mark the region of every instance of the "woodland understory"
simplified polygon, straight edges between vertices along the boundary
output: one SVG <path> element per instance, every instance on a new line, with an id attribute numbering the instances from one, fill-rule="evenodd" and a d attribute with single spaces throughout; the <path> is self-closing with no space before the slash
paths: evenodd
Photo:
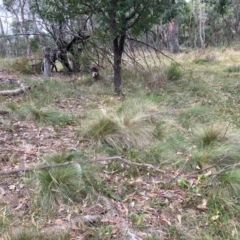
<path id="1" fill-rule="evenodd" d="M 227 48 L 208 48 L 203 51 L 193 50 L 175 55 L 165 52 L 152 59 L 152 55 L 147 59 L 149 66 L 145 69 L 125 63 L 122 68 L 123 86 L 122 94 L 113 94 L 113 81 L 107 77 L 113 73 L 111 69 L 101 70 L 101 79 L 95 81 L 89 73 L 67 74 L 53 72 L 51 77 L 47 78 L 39 74 L 23 74 L 16 70 L 16 60 L 10 59 L 1 61 L 0 95 L 0 239 L 158 239 L 239 239 L 239 183 L 240 179 L 239 160 L 239 125 L 239 80 L 240 66 L 239 61 L 240 51 L 239 43 Z M 18 94 L 1 94 L 14 92 L 19 89 Z"/>

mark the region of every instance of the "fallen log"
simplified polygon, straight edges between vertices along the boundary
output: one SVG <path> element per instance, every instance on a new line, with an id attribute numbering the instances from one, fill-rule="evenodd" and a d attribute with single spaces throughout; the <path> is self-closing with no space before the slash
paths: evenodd
<path id="1" fill-rule="evenodd" d="M 32 88 L 30 86 L 26 86 L 21 83 L 20 86 L 21 87 L 16 89 L 10 90 L 6 90 L 0 91 L 0 95 L 3 96 L 14 96 L 24 93 Z"/>

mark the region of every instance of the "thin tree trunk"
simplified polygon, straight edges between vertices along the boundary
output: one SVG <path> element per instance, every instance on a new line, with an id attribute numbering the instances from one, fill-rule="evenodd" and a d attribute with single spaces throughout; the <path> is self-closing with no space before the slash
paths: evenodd
<path id="1" fill-rule="evenodd" d="M 46 77 L 50 77 L 51 73 L 50 64 L 50 50 L 52 50 L 48 47 L 45 47 L 44 50 L 44 57 L 43 61 L 44 69 L 44 76 Z"/>
<path id="2" fill-rule="evenodd" d="M 204 23 L 203 14 L 203 10 L 201 6 L 201 1 L 199 0 L 197 2 L 197 8 L 198 22 L 199 32 L 200 46 L 202 50 L 205 48 L 205 43 L 204 38 L 205 34 L 204 29 Z"/>
<path id="3" fill-rule="evenodd" d="M 124 50 L 124 46 L 125 40 L 126 35 L 124 34 L 121 35 L 116 37 L 113 41 L 114 60 L 114 67 L 113 65 L 114 71 L 114 92 L 118 94 L 120 94 L 121 90 L 122 79 L 121 70 L 122 55 Z"/>
<path id="4" fill-rule="evenodd" d="M 1 40 L 1 44 L 4 52 L 5 52 L 5 56 L 8 56 L 8 51 L 9 53 L 8 48 L 8 46 L 6 38 L 2 38 Z M 0 19 L 0 27 L 1 35 L 4 36 L 5 34 L 1 18 Z"/>
<path id="5" fill-rule="evenodd" d="M 21 30 L 24 35 L 25 42 L 26 46 L 26 55 L 29 56 L 30 54 L 30 44 L 28 32 L 28 29 L 25 17 L 25 8 L 27 3 L 26 0 L 21 1 L 23 2 L 20 1 L 20 6 L 21 4 L 20 8 L 21 16 Z"/>
<path id="6" fill-rule="evenodd" d="M 168 41 L 168 47 L 170 52 L 173 53 L 178 53 L 179 51 L 179 23 L 177 18 L 173 18 L 167 25 Z"/>

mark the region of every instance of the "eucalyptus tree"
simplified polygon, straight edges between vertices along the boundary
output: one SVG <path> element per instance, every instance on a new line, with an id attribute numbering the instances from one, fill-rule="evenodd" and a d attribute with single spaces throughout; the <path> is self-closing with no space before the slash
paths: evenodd
<path id="1" fill-rule="evenodd" d="M 81 11 L 80 5 L 77 1 L 74 5 L 71 1 L 65 0 L 32 0 L 31 5 L 31 10 L 40 20 L 46 31 L 52 39 L 57 48 L 61 54 L 60 59 L 65 69 L 70 72 L 78 72 L 80 69 L 79 54 L 81 50 L 79 45 L 85 45 L 90 36 L 89 35 L 86 30 L 86 23 L 88 19 L 85 14 Z M 69 57 L 67 56 L 67 52 L 71 53 L 71 66 L 69 63 Z"/>
<path id="2" fill-rule="evenodd" d="M 147 32 L 153 25 L 159 23 L 160 19 L 165 15 L 169 19 L 173 18 L 172 14 L 175 6 L 175 1 L 163 0 L 93 0 L 78 0 L 82 7 L 83 11 L 91 15 L 95 15 L 100 29 L 105 36 L 111 43 L 111 49 L 113 53 L 114 86 L 114 92 L 118 94 L 121 90 L 122 79 L 121 74 L 121 66 L 125 43 L 129 36 L 132 35 L 136 37 L 143 33 Z"/>
<path id="3" fill-rule="evenodd" d="M 136 37 L 150 29 L 154 24 L 158 23 L 164 14 L 170 17 L 175 5 L 175 0 L 33 0 L 33 8 L 45 22 L 47 30 L 49 31 L 57 44 L 59 48 L 64 48 L 68 51 L 75 45 L 81 42 L 83 46 L 92 39 L 100 39 L 110 43 L 111 49 L 110 54 L 113 53 L 114 86 L 114 91 L 118 94 L 121 90 L 122 79 L 121 74 L 121 66 L 123 53 L 127 38 L 131 35 Z M 95 22 L 95 26 L 91 25 L 92 29 L 91 33 L 89 35 L 89 31 L 84 31 L 80 22 L 83 18 L 83 16 L 87 16 L 88 21 L 94 18 Z M 85 26 L 87 25 L 87 21 L 85 21 Z"/>
<path id="4" fill-rule="evenodd" d="M 19 32 L 23 35 L 25 44 L 25 54 L 30 55 L 30 50 L 29 31 L 29 6 L 29 0 L 3 0 L 3 5 L 6 10 L 10 13 L 11 13 L 13 19 Z"/>

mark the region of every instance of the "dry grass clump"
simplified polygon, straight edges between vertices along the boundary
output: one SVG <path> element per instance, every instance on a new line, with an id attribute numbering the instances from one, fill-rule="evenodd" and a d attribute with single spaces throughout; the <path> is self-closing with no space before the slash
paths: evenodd
<path id="1" fill-rule="evenodd" d="M 216 61 L 216 57 L 217 58 L 215 53 L 208 53 L 205 58 L 206 62 L 212 62 Z"/>
<path id="2" fill-rule="evenodd" d="M 154 135 L 154 130 L 155 128 L 153 122 L 154 115 L 158 114 L 158 109 L 153 103 L 146 101 L 141 101 L 140 99 L 125 102 L 121 107 L 116 110 L 106 110 L 102 109 L 99 111 L 93 113 L 90 117 L 89 121 L 85 125 L 85 132 L 88 137 L 91 138 L 93 143 L 101 144 L 106 143 L 113 147 L 117 149 L 121 149 L 125 146 L 129 146 L 134 145 L 138 147 L 142 147 L 150 142 Z"/>
<path id="3" fill-rule="evenodd" d="M 205 147 L 213 144 L 217 142 L 219 142 L 223 140 L 226 134 L 227 128 L 228 127 L 221 124 L 212 124 L 209 126 L 204 126 L 200 127 L 200 126 L 195 128 L 194 133 L 196 137 L 201 143 L 202 146 Z"/>
<path id="4" fill-rule="evenodd" d="M 149 88 L 162 89 L 165 87 L 167 79 L 166 73 L 160 70 L 160 71 L 153 74 L 152 74 L 151 78 L 147 83 Z"/>
<path id="5" fill-rule="evenodd" d="M 233 73 L 234 72 L 238 72 L 236 73 L 240 72 L 240 65 L 231 65 L 233 66 L 229 66 L 226 70 L 226 72 Z"/>
<path id="6" fill-rule="evenodd" d="M 33 73 L 33 71 L 32 67 L 29 63 L 29 61 L 26 57 L 22 57 L 18 59 L 14 62 L 13 66 L 13 70 L 16 71 L 17 71 L 23 74 L 29 74 Z"/>

